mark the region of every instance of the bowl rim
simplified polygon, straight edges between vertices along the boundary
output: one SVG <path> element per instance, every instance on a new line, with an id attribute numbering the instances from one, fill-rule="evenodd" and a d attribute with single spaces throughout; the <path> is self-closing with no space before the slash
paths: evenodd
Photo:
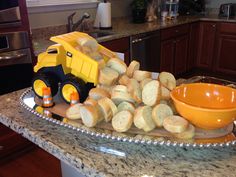
<path id="1" fill-rule="evenodd" d="M 186 84 L 182 84 L 174 88 L 170 93 L 170 95 L 173 101 L 177 102 L 181 104 L 183 104 L 195 109 L 200 110 L 219 112 L 226 111 L 236 111 L 236 107 L 226 108 L 209 108 L 196 106 L 182 101 L 173 96 L 174 91 L 186 85 L 210 85 L 214 86 L 221 87 L 229 89 L 235 90 L 236 93 L 236 89 L 226 86 L 217 84 L 209 83 L 188 83 Z"/>

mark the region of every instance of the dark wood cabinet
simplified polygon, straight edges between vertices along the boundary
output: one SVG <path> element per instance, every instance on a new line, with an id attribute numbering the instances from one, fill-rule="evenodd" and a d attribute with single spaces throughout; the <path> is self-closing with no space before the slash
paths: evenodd
<path id="1" fill-rule="evenodd" d="M 101 46 L 102 45 L 107 48 L 115 52 L 117 52 L 124 53 L 125 57 L 125 63 L 128 65 L 130 61 L 130 52 L 129 37 L 124 37 L 126 38 L 122 38 L 109 41 L 105 42 L 101 42 Z"/>
<path id="2" fill-rule="evenodd" d="M 188 48 L 189 36 L 189 26 L 188 24 L 186 25 L 182 25 L 162 30 L 161 33 L 161 54 L 160 71 L 167 71 L 173 73 L 177 76 L 187 71 Z"/>
<path id="3" fill-rule="evenodd" d="M 211 70 L 212 68 L 212 64 L 214 55 L 215 47 L 216 36 L 217 24 L 216 22 L 202 22 L 201 21 L 200 26 L 199 37 L 200 35 L 199 42 L 199 47 L 197 61 L 197 67 L 204 69 Z"/>
<path id="4" fill-rule="evenodd" d="M 230 74 L 236 76 L 236 24 L 232 23 L 220 23 L 218 27 L 217 38 L 216 54 L 215 58 L 214 69 L 215 71 L 221 73 Z"/>
<path id="5" fill-rule="evenodd" d="M 173 73 L 174 69 L 173 67 L 174 65 L 175 46 L 175 44 L 171 38 L 170 40 L 166 40 L 161 42 L 161 57 L 160 68 L 160 72 L 165 71 Z"/>
<path id="6" fill-rule="evenodd" d="M 32 143 L 18 134 L 11 130 L 7 127 L 0 123 L 0 133 L 1 131 L 0 138 L 0 159 L 2 160 L 6 160 L 14 157 L 15 156 L 20 154 L 28 149 L 30 149 L 33 145 Z"/>
<path id="7" fill-rule="evenodd" d="M 189 46 L 187 66 L 187 71 L 190 71 L 196 67 L 196 63 L 198 54 L 198 50 L 199 46 L 198 47 L 199 41 L 199 34 L 200 24 L 199 22 L 195 22 L 195 23 L 190 24 L 189 41 Z"/>
<path id="8" fill-rule="evenodd" d="M 175 58 L 174 71 L 175 75 L 178 75 L 186 72 L 187 71 L 187 67 L 188 51 L 188 45 L 189 37 L 188 35 L 185 35 L 178 37 L 176 40 L 175 54 Z"/>

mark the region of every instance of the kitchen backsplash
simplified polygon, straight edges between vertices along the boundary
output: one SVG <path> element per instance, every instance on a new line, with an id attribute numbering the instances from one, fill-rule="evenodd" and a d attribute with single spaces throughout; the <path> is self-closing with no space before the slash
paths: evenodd
<path id="1" fill-rule="evenodd" d="M 90 13 L 91 17 L 91 19 L 94 19 L 96 14 L 96 8 L 91 8 L 93 9 L 84 9 L 60 11 L 53 12 L 39 13 L 29 14 L 29 19 L 31 28 L 34 29 L 51 26 L 64 25 L 67 23 L 67 16 L 76 11 L 77 13 L 75 17 L 75 19 L 79 19 L 81 15 L 85 12 L 86 12 Z M 112 4 L 112 17 L 122 17 L 131 15 L 130 6 L 130 2 L 131 4 L 132 0 L 109 0 Z M 206 7 L 210 14 L 211 13 L 218 13 L 218 9 L 221 3 L 227 3 L 231 2 L 236 3 L 236 0 L 206 0 Z"/>

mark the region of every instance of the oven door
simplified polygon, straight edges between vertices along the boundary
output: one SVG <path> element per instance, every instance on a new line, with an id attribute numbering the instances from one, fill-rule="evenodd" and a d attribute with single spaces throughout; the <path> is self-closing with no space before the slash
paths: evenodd
<path id="1" fill-rule="evenodd" d="M 20 32 L 0 33 L 0 95 L 30 86 L 33 74 L 33 69 L 31 55 L 31 51 L 30 49 L 28 33 L 24 31 Z"/>

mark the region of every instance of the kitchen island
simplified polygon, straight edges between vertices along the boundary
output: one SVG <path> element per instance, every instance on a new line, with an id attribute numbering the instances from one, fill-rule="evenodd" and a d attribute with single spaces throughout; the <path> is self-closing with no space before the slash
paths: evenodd
<path id="1" fill-rule="evenodd" d="M 72 169 L 85 176 L 144 176 L 185 176 L 219 176 L 236 177 L 236 145 L 229 147 L 202 148 L 184 147 L 176 147 L 163 145 L 143 145 L 126 142 L 120 142 L 113 140 L 103 139 L 83 134 L 69 128 L 60 126 L 46 120 L 40 118 L 26 110 L 20 105 L 19 100 L 20 96 L 26 90 L 21 90 L 0 96 L 0 122 L 17 132 L 51 154 L 58 158 L 62 162 L 62 166 L 66 166 L 66 169 Z"/>

